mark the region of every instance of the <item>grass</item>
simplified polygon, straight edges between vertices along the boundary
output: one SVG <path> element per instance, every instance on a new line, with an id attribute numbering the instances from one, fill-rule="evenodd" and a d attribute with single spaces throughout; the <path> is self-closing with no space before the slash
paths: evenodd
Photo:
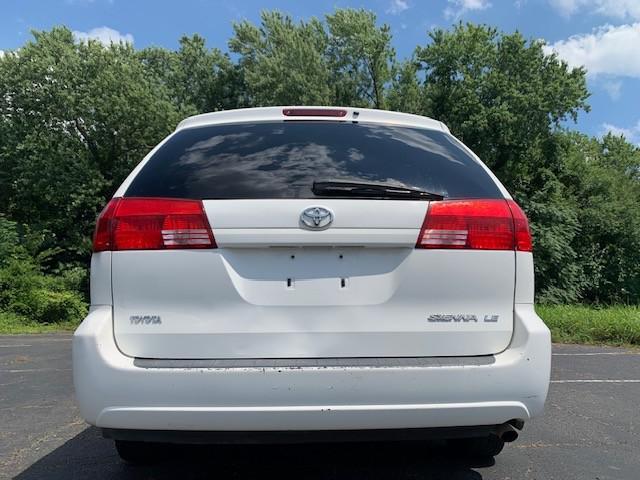
<path id="1" fill-rule="evenodd" d="M 44 333 L 67 332 L 73 332 L 80 322 L 69 321 L 58 323 L 42 323 L 25 321 L 25 319 L 13 314 L 5 312 L 0 312 L 0 334 L 27 334 Z"/>
<path id="2" fill-rule="evenodd" d="M 552 332 L 553 342 L 568 343 L 618 345 L 640 345 L 640 306 L 613 306 L 599 307 L 576 305 L 537 305 L 536 310 Z"/>
<path id="3" fill-rule="evenodd" d="M 622 345 L 640 345 L 640 306 L 615 306 L 599 307 L 576 305 L 537 305 L 535 309 L 551 330 L 553 342 L 568 343 Z M 51 324 L 45 324 L 25 321 L 25 319 L 9 313 L 0 312 L 0 334 L 19 334 L 65 332 L 72 332 L 80 322 L 71 321 Z"/>

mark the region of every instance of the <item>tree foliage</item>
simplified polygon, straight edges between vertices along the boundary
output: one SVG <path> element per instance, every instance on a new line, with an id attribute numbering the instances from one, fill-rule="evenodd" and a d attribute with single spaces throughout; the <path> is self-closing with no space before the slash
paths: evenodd
<path id="1" fill-rule="evenodd" d="M 80 292 L 80 286 L 86 273 L 81 269 L 69 269 L 58 275 L 45 275 L 38 264 L 48 252 L 42 251 L 35 255 L 21 240 L 32 247 L 37 247 L 36 238 L 23 238 L 29 231 L 20 233 L 17 224 L 0 215 L 0 315 L 11 315 L 22 319 L 24 323 L 55 323 L 70 320 L 80 320 L 87 310 Z"/>
<path id="2" fill-rule="evenodd" d="M 611 302 L 638 303 L 640 297 L 640 150 L 622 138 L 609 134 L 599 140 L 574 133 L 562 136 L 562 158 L 566 160 L 567 166 L 563 180 L 569 198 L 574 199 L 576 216 L 580 230 L 573 242 L 581 275 L 581 298 L 598 302 Z"/>
<path id="3" fill-rule="evenodd" d="M 86 261 L 89 245 L 88 238 L 97 214 L 107 198 L 155 143 L 171 131 L 184 114 L 171 100 L 168 90 L 151 76 L 131 45 L 116 44 L 106 47 L 94 41 L 86 43 L 75 42 L 71 32 L 65 28 L 55 28 L 48 32 L 34 32 L 34 40 L 27 43 L 15 54 L 7 54 L 0 61 L 0 117 L 2 136 L 0 140 L 0 211 L 16 221 L 48 233 L 46 247 L 57 246 L 63 250 L 62 261 Z"/>
<path id="4" fill-rule="evenodd" d="M 236 23 L 226 51 L 208 47 L 200 35 L 181 37 L 177 51 L 156 47 L 135 50 L 131 45 L 76 41 L 68 28 L 60 27 L 38 33 L 17 51 L 0 57 L 0 248 L 13 259 L 0 265 L 0 286 L 5 289 L 0 308 L 22 309 L 17 298 L 40 298 L 22 313 L 40 315 L 47 289 L 66 298 L 73 309 L 76 301 L 58 293 L 83 288 L 95 216 L 135 164 L 185 116 L 208 111 L 268 105 L 343 105 L 391 109 L 430 116 L 442 121 L 489 165 L 529 215 L 534 235 L 538 300 L 549 302 L 640 302 L 640 150 L 621 137 L 594 138 L 566 130 L 566 125 L 589 107 L 584 69 L 572 69 L 553 55 L 544 54 L 542 41 L 525 39 L 520 33 L 505 34 L 485 25 L 459 24 L 448 30 L 433 29 L 410 58 L 397 60 L 389 26 L 379 24 L 374 13 L 365 10 L 339 9 L 321 19 L 296 20 L 282 12 L 264 12 L 258 25 L 247 21 Z M 13 276 L 27 281 L 14 281 L 13 298 L 6 293 Z M 29 281 L 41 293 L 27 292 Z"/>
<path id="5" fill-rule="evenodd" d="M 386 102 L 385 87 L 391 82 L 395 60 L 395 52 L 391 45 L 391 34 L 389 25 L 377 26 L 375 13 L 363 10 L 342 9 L 326 17 L 329 33 L 329 55 L 335 94 L 335 105 L 370 106 L 381 109 L 385 108 Z"/>
<path id="6" fill-rule="evenodd" d="M 234 25 L 234 35 L 229 42 L 230 50 L 240 56 L 239 64 L 244 74 L 249 99 L 252 105 L 261 106 L 278 104 L 283 105 L 303 104 L 312 105 L 321 105 L 330 103 L 331 95 L 329 66 L 324 53 L 327 47 L 328 38 L 322 23 L 314 18 L 307 22 L 295 23 L 289 16 L 276 12 L 263 12 L 261 27 L 246 21 Z"/>
<path id="7" fill-rule="evenodd" d="M 161 82 L 172 102 L 186 112 L 205 112 L 236 108 L 244 106 L 244 90 L 239 67 L 232 62 L 228 55 L 223 53 L 218 49 L 207 49 L 204 38 L 196 34 L 190 37 L 184 36 L 179 40 L 180 47 L 176 52 L 157 47 L 149 47 L 139 52 L 139 57 L 147 69 L 151 71 L 151 78 Z"/>

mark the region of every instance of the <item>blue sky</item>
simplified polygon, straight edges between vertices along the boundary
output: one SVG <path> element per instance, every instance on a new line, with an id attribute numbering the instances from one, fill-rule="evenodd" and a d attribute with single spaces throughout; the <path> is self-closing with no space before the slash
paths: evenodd
<path id="1" fill-rule="evenodd" d="M 320 17 L 338 7 L 364 7 L 377 13 L 379 22 L 390 24 L 394 35 L 394 45 L 400 58 L 409 56 L 416 45 L 428 42 L 426 32 L 435 26 L 448 27 L 459 20 L 490 24 L 508 32 L 519 30 L 528 38 L 541 38 L 571 65 L 585 65 L 589 71 L 588 82 L 592 95 L 589 100 L 592 109 L 591 113 L 581 113 L 577 125 L 571 127 L 597 136 L 608 130 L 622 134 L 635 143 L 640 143 L 640 0 L 370 0 L 299 1 L 287 0 L 214 1 L 194 0 L 169 1 L 135 0 L 5 0 L 0 6 L 0 52 L 17 48 L 30 38 L 30 29 L 48 29 L 55 25 L 63 24 L 75 31 L 78 38 L 93 37 L 106 41 L 122 39 L 131 42 L 138 48 L 155 45 L 176 49 L 178 38 L 183 34 L 199 33 L 207 39 L 209 46 L 224 49 L 232 33 L 232 22 L 245 19 L 258 23 L 261 9 L 277 9 L 291 14 L 299 20 L 313 16 Z"/>

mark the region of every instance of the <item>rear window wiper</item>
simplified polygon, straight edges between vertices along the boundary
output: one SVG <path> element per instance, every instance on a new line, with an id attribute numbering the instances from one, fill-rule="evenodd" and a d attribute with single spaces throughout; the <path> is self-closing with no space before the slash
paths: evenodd
<path id="1" fill-rule="evenodd" d="M 399 198 L 429 200 L 443 200 L 444 196 L 439 194 L 412 188 L 402 186 L 373 183 L 338 181 L 315 181 L 312 186 L 312 190 L 315 195 L 322 196 L 341 196 L 371 198 Z"/>

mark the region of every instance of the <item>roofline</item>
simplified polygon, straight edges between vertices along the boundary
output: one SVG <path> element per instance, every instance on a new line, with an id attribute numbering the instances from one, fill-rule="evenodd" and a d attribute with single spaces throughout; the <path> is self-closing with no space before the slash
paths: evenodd
<path id="1" fill-rule="evenodd" d="M 392 111 L 374 109 L 351 107 L 311 106 L 275 106 L 271 107 L 263 107 L 227 110 L 202 114 L 189 117 L 180 122 L 175 130 L 210 125 L 255 122 L 291 120 L 297 119 L 331 121 L 353 121 L 418 127 L 442 131 L 449 133 L 449 129 L 444 123 L 427 117 L 411 114 Z M 311 116 L 297 117 L 283 115 L 283 109 L 308 108 L 325 110 L 334 109 L 346 110 L 347 114 L 343 117 Z"/>

